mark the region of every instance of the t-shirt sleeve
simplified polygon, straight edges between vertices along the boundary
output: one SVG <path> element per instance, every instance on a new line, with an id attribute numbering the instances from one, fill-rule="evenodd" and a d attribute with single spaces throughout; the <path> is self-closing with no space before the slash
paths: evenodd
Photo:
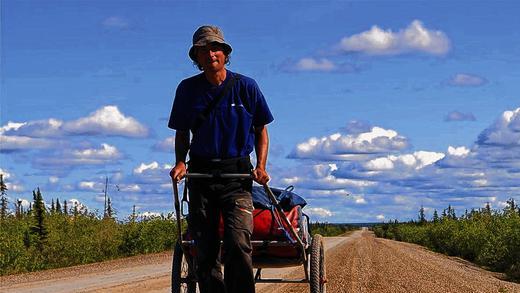
<path id="1" fill-rule="evenodd" d="M 189 130 L 189 123 L 190 123 L 188 115 L 189 114 L 186 95 L 185 86 L 182 81 L 177 88 L 169 120 L 168 125 L 169 128 L 177 130 Z"/>
<path id="2" fill-rule="evenodd" d="M 253 116 L 253 126 L 261 126 L 266 125 L 272 122 L 274 118 L 267 104 L 265 97 L 256 83 L 257 82 L 253 82 L 253 94 L 255 102 L 255 106 Z"/>

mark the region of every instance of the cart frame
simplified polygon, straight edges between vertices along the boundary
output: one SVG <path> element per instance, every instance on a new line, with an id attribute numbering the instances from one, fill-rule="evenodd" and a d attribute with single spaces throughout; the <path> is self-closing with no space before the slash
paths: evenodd
<path id="1" fill-rule="evenodd" d="M 254 279 L 255 283 L 309 283 L 311 293 L 326 293 L 325 257 L 322 236 L 317 234 L 312 237 L 308 228 L 308 220 L 304 224 L 306 230 L 302 232 L 307 241 L 304 242 L 302 238 L 291 224 L 276 197 L 269 186 L 266 183 L 263 187 L 274 208 L 276 215 L 283 223 L 282 228 L 291 236 L 287 241 L 267 240 L 252 240 L 253 251 L 260 248 L 279 246 L 284 247 L 296 247 L 299 253 L 299 257 L 292 259 L 284 259 L 278 262 L 274 258 L 258 262 L 253 256 L 253 265 L 256 270 Z M 181 202 L 177 183 L 173 182 L 174 205 L 177 224 L 177 242 L 174 248 L 172 268 L 172 293 L 184 292 L 193 293 L 197 292 L 196 263 L 190 252 L 191 247 L 195 246 L 194 240 L 184 239 L 181 222 L 181 216 L 188 216 L 184 212 L 184 203 L 189 204 L 189 200 L 184 196 Z M 262 278 L 262 268 L 294 267 L 303 265 L 304 279 Z M 184 194 L 185 196 L 187 192 L 187 183 L 190 178 L 205 179 L 221 178 L 226 179 L 252 179 L 252 174 L 214 174 L 188 173 L 185 177 Z M 307 219 L 307 215 L 301 215 Z"/>

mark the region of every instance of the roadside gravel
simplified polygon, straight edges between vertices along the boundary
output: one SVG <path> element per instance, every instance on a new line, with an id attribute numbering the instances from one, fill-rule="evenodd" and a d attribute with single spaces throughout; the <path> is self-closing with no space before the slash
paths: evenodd
<path id="1" fill-rule="evenodd" d="M 169 285 L 172 256 L 172 252 L 163 252 L 154 254 L 142 255 L 103 262 L 37 272 L 0 277 L 0 292 L 5 293 L 15 292 L 19 293 L 24 292 L 50 292 L 54 293 L 63 292 L 80 292 L 97 291 L 107 288 L 124 284 L 136 284 L 142 282 L 148 282 L 153 283 L 154 279 L 159 277 L 167 280 L 166 284 Z M 146 290 L 134 292 L 149 292 Z"/>
<path id="2" fill-rule="evenodd" d="M 500 275 L 486 271 L 464 260 L 432 252 L 418 245 L 377 238 L 370 231 L 364 231 L 361 236 L 327 253 L 327 292 L 363 292 L 394 293 L 411 292 L 438 293 L 455 292 L 459 293 L 496 292 L 520 292 L 520 284 L 508 282 L 498 279 Z M 281 293 L 298 292 L 309 292 L 308 285 L 285 285 L 269 292 Z"/>

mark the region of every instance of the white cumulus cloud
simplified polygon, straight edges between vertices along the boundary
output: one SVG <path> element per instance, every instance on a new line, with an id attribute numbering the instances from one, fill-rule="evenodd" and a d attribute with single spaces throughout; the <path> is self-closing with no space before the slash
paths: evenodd
<path id="1" fill-rule="evenodd" d="M 102 21 L 102 25 L 108 28 L 125 29 L 129 27 L 129 23 L 125 18 L 118 16 L 110 16 Z"/>
<path id="2" fill-rule="evenodd" d="M 73 156 L 80 160 L 107 160 L 116 159 L 122 156 L 121 155 L 116 147 L 105 143 L 101 143 L 101 148 L 97 149 L 91 149 L 93 148 L 88 149 L 78 150 L 73 151 Z"/>
<path id="3" fill-rule="evenodd" d="M 392 160 L 389 158 L 384 157 L 386 158 L 377 158 L 369 161 L 365 163 L 365 168 L 369 170 L 379 171 L 386 170 L 390 170 L 394 168 L 394 164 Z"/>
<path id="4" fill-rule="evenodd" d="M 19 198 L 18 197 L 17 202 L 19 202 L 24 209 L 28 209 L 30 207 L 31 203 L 31 202 L 25 199 Z"/>
<path id="5" fill-rule="evenodd" d="M 356 157 L 363 157 L 363 155 L 402 150 L 408 147 L 408 142 L 406 138 L 399 135 L 396 131 L 373 126 L 369 131 L 356 134 L 345 134 L 337 133 L 319 138 L 313 137 L 307 141 L 297 145 L 290 155 L 291 158 L 333 159 L 342 160 L 356 159 Z"/>
<path id="6" fill-rule="evenodd" d="M 336 65 L 331 61 L 325 58 L 318 59 L 310 58 L 301 58 L 295 65 L 295 69 L 301 71 L 332 71 L 336 69 Z"/>
<path id="7" fill-rule="evenodd" d="M 7 170 L 0 168 L 0 174 L 4 175 L 3 176 L 3 178 L 4 180 L 10 178 L 11 176 L 11 175 Z"/>
<path id="8" fill-rule="evenodd" d="M 4 132 L 8 135 L 14 135 L 31 137 L 38 138 L 47 138 L 58 137 L 62 135 L 62 131 L 63 121 L 52 118 L 48 118 L 50 119 L 32 121 L 20 123 L 13 123 L 9 122 L 5 127 L 8 129 Z M 16 125 L 16 127 L 9 127 L 11 123 L 11 125 Z"/>
<path id="9" fill-rule="evenodd" d="M 8 131 L 15 130 L 16 130 L 23 126 L 27 124 L 26 122 L 18 123 L 10 121 L 8 121 L 8 123 L 0 128 L 0 134 Z"/>
<path id="10" fill-rule="evenodd" d="M 350 73 L 358 71 L 360 69 L 358 65 L 343 62 L 339 62 L 331 60 L 327 58 L 319 57 L 321 58 L 311 57 L 304 57 L 296 60 L 289 59 L 282 63 L 279 67 L 282 71 L 287 72 L 307 72 L 346 73 Z"/>
<path id="11" fill-rule="evenodd" d="M 80 213 L 84 212 L 88 210 L 88 206 L 83 203 L 79 200 L 74 198 L 67 200 L 68 204 L 68 208 L 73 211 L 76 207 Z"/>
<path id="12" fill-rule="evenodd" d="M 137 137 L 146 137 L 149 132 L 147 128 L 132 117 L 126 116 L 120 112 L 117 106 L 109 105 L 110 106 L 105 106 L 90 114 L 89 116 L 65 123 L 63 128 L 67 133 L 86 135 L 105 135 L 114 136 Z"/>
<path id="13" fill-rule="evenodd" d="M 343 38 L 340 43 L 339 47 L 346 52 L 362 52 L 371 55 L 394 55 L 412 52 L 420 52 L 435 55 L 442 55 L 447 53 L 450 49 L 450 41 L 444 32 L 437 30 L 430 30 L 425 27 L 422 22 L 418 20 L 414 20 L 409 26 L 404 29 L 394 32 L 389 29 L 385 30 L 375 25 L 369 30 L 358 34 Z"/>
<path id="14" fill-rule="evenodd" d="M 366 204 L 367 202 L 363 196 L 355 195 L 357 196 L 353 196 L 354 200 L 355 203 L 358 204 Z"/>
<path id="15" fill-rule="evenodd" d="M 453 76 L 449 79 L 448 84 L 454 86 L 479 86 L 487 83 L 486 79 L 480 76 L 471 74 L 463 73 L 458 73 Z"/>
<path id="16" fill-rule="evenodd" d="M 390 141 L 399 134 L 383 130 L 374 131 L 373 127 L 366 128 L 364 123 L 349 126 L 346 133 L 337 133 L 319 138 L 312 138 L 300 145 L 300 155 L 292 158 L 310 158 L 319 160 L 297 160 L 298 165 L 286 170 L 276 170 L 277 174 L 273 174 L 273 184 L 293 184 L 300 190 L 306 190 L 302 194 L 308 196 L 314 208 L 330 208 L 330 201 L 334 200 L 337 208 L 329 219 L 343 221 L 342 216 L 349 217 L 351 222 L 362 218 L 367 221 L 380 220 L 396 219 L 405 220 L 416 218 L 420 205 L 425 205 L 431 211 L 441 211 L 450 204 L 460 211 L 478 207 L 493 197 L 503 202 L 513 196 L 518 201 L 520 166 L 520 108 L 504 111 L 493 124 L 486 128 L 472 146 L 448 146 L 446 153 L 422 150 L 406 153 L 401 149 L 392 148 L 382 149 L 380 153 L 370 153 L 365 157 L 356 157 L 356 159 L 340 160 L 333 156 L 339 148 L 346 149 L 340 141 L 348 137 L 350 142 L 364 141 L 366 145 L 372 145 L 383 132 Z M 351 196 L 338 196 L 340 190 Z"/>
<path id="17" fill-rule="evenodd" d="M 37 156 L 33 161 L 36 167 L 43 168 L 53 168 L 64 169 L 68 167 L 92 165 L 109 164 L 117 163 L 123 156 L 119 150 L 114 146 L 104 143 L 103 142 L 99 148 L 68 149 L 47 154 L 44 156 Z"/>
<path id="18" fill-rule="evenodd" d="M 9 192 L 13 192 L 17 193 L 25 191 L 25 187 L 16 179 L 16 175 L 9 172 L 8 170 L 0 168 L 0 172 L 3 176 L 4 183 L 6 186 Z"/>
<path id="19" fill-rule="evenodd" d="M 22 185 L 18 183 L 13 183 L 7 182 L 6 185 L 9 191 L 10 190 L 12 192 L 21 192 L 25 191 L 25 187 Z"/>
<path id="20" fill-rule="evenodd" d="M 155 191 L 159 191 L 159 193 L 170 192 L 172 187 L 171 179 L 169 175 L 172 165 L 166 164 L 160 164 L 155 161 L 148 163 L 141 163 L 133 169 L 132 176 L 124 181 L 130 184 L 138 184 L 141 191 L 146 193 Z"/>
<path id="21" fill-rule="evenodd" d="M 157 218 L 161 217 L 161 213 L 155 212 L 145 211 L 147 212 L 141 212 L 137 214 L 137 217 L 141 218 L 150 219 Z"/>
<path id="22" fill-rule="evenodd" d="M 324 208 L 318 208 L 306 208 L 304 212 L 310 216 L 316 216 L 324 218 L 325 217 L 330 217 L 334 214 L 329 210 Z"/>
<path id="23" fill-rule="evenodd" d="M 448 122 L 457 121 L 474 121 L 476 120 L 475 116 L 471 113 L 464 113 L 457 111 L 452 111 L 445 116 L 444 121 Z"/>
<path id="24" fill-rule="evenodd" d="M 331 195 L 335 194 L 344 196 L 350 193 L 345 191 L 354 188 L 358 188 L 360 189 L 374 185 L 374 182 L 367 180 L 338 178 L 333 174 L 337 169 L 336 164 L 307 164 L 291 170 L 286 170 L 285 174 L 281 174 L 275 179 L 277 184 L 283 185 L 294 185 L 303 188 L 313 190 L 313 193 L 317 195 Z"/>
<path id="25" fill-rule="evenodd" d="M 23 136 L 17 136 L 0 134 L 0 152 L 6 153 L 13 152 L 25 151 L 37 149 L 50 149 L 55 147 L 60 143 L 51 139 L 35 138 Z"/>
<path id="26" fill-rule="evenodd" d="M 140 186 L 137 184 L 127 184 L 125 185 L 120 185 L 119 187 L 119 191 L 126 192 L 140 192 L 142 190 Z"/>
<path id="27" fill-rule="evenodd" d="M 370 171 L 405 171 L 405 169 L 414 169 L 418 170 L 430 165 L 440 160 L 445 157 L 444 153 L 433 152 L 423 151 L 418 151 L 411 154 L 394 155 L 390 155 L 386 157 L 379 157 L 368 161 L 362 164 L 365 170 Z"/>
<path id="28" fill-rule="evenodd" d="M 505 111 L 499 119 L 497 119 L 493 125 L 485 130 L 481 133 L 478 140 L 478 144 L 483 145 L 515 146 L 517 147 L 520 146 L 520 107 L 512 111 Z"/>
<path id="29" fill-rule="evenodd" d="M 133 169 L 134 174 L 141 174 L 147 170 L 154 170 L 159 168 L 159 163 L 155 161 L 151 162 L 153 163 L 148 164 L 142 163 L 137 167 Z"/>
<path id="30" fill-rule="evenodd" d="M 95 191 L 99 192 L 103 190 L 104 187 L 102 183 L 100 182 L 86 181 L 82 181 L 78 183 L 78 188 L 79 190 L 90 191 Z"/>
<path id="31" fill-rule="evenodd" d="M 445 157 L 445 154 L 443 153 L 432 152 L 426 151 L 418 151 L 413 154 L 418 160 L 419 162 L 416 168 L 419 169 L 432 164 L 440 160 Z"/>
<path id="32" fill-rule="evenodd" d="M 131 137 L 146 137 L 150 134 L 148 128 L 140 123 L 135 118 L 122 114 L 117 106 L 109 105 L 101 108 L 90 114 L 89 116 L 70 121 L 63 121 L 58 119 L 52 118 L 41 120 L 18 123 L 10 121 L 5 125 L 0 128 L 0 134 L 2 137 L 2 146 L 7 145 L 6 149 L 13 148 L 46 148 L 50 145 L 55 145 L 56 143 L 49 140 L 42 139 L 61 137 L 71 135 L 84 135 L 86 136 L 97 135 Z M 34 140 L 39 137 L 41 140 Z"/>
<path id="33" fill-rule="evenodd" d="M 470 150 L 463 146 L 459 147 L 455 147 L 449 146 L 448 149 L 448 154 L 452 156 L 462 157 L 466 157 L 470 152 Z"/>
<path id="34" fill-rule="evenodd" d="M 156 151 L 169 153 L 173 153 L 174 151 L 175 136 L 170 136 L 158 142 L 152 146 L 152 149 Z"/>

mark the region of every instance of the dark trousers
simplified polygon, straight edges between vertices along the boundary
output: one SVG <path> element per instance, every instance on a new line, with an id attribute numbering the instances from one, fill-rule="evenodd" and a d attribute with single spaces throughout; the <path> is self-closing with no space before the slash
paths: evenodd
<path id="1" fill-rule="evenodd" d="M 253 226 L 253 206 L 251 193 L 252 183 L 251 179 L 190 179 L 188 184 L 189 190 L 189 222 L 190 232 L 195 241 L 197 270 L 197 275 L 201 292 L 225 292 L 230 293 L 239 292 L 247 293 L 255 291 L 254 277 L 251 257 L 252 247 L 250 242 Z M 189 173 L 249 173 L 252 168 L 248 158 L 219 161 L 215 162 L 192 159 L 189 164 Z M 224 246 L 221 254 L 219 227 L 221 215 L 224 223 L 224 233 L 223 238 Z M 221 270 L 222 262 L 224 266 L 224 279 Z"/>

